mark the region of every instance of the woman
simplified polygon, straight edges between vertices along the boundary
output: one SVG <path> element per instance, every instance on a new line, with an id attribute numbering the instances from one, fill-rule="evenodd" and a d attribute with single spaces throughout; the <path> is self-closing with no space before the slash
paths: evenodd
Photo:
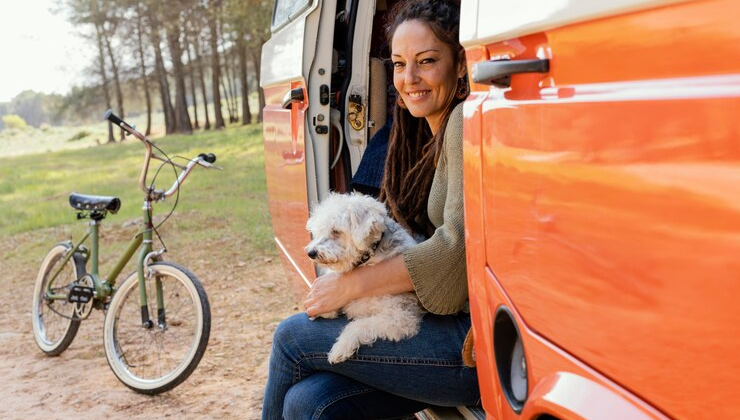
<path id="1" fill-rule="evenodd" d="M 263 419 L 376 419 L 399 418 L 421 410 L 429 405 L 468 405 L 478 403 L 479 397 L 476 371 L 462 362 L 462 346 L 471 325 L 467 305 L 462 192 L 462 109 L 458 105 L 468 94 L 464 52 L 458 41 L 459 6 L 454 1 L 410 0 L 395 5 L 386 27 L 393 66 L 394 85 L 398 93 L 381 194 L 394 218 L 418 235 L 429 238 L 402 255 L 374 266 L 359 268 L 347 274 L 327 274 L 316 280 L 304 304 L 307 312 L 292 316 L 281 323 L 275 333 L 262 414 Z M 362 346 L 352 359 L 334 365 L 328 364 L 327 355 L 337 337 L 348 321 L 344 318 L 308 320 L 314 316 L 340 308 L 357 297 L 400 293 L 414 290 L 427 312 L 417 335 L 399 342 L 380 340 L 369 346 Z"/>

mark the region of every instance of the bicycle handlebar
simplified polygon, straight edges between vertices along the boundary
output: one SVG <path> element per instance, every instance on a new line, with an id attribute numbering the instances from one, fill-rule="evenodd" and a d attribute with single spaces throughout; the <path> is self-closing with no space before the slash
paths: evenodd
<path id="1" fill-rule="evenodd" d="M 122 119 L 118 117 L 114 114 L 112 109 L 108 109 L 110 110 L 107 110 L 104 116 L 104 120 L 105 119 L 116 125 L 121 126 L 119 125 L 124 124 L 128 125 Z"/>
<path id="2" fill-rule="evenodd" d="M 139 180 L 140 188 L 146 193 L 148 198 L 154 201 L 158 201 L 170 196 L 176 192 L 182 183 L 196 165 L 202 166 L 206 168 L 212 168 L 221 170 L 221 168 L 212 165 L 216 160 L 216 155 L 212 153 L 201 153 L 197 157 L 190 160 L 186 166 L 179 165 L 173 162 L 169 159 L 162 158 L 153 153 L 152 149 L 153 143 L 145 136 L 137 131 L 129 124 L 114 114 L 111 108 L 104 115 L 104 119 L 118 126 L 144 143 L 147 149 Z M 182 171 L 169 190 L 154 190 L 146 186 L 146 179 L 151 158 L 154 158 L 163 162 L 169 163 L 179 167 Z"/>

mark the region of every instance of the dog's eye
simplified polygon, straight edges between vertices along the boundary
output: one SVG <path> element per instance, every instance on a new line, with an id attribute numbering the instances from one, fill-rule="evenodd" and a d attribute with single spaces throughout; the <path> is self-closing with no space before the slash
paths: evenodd
<path id="1" fill-rule="evenodd" d="M 341 234 L 342 233 L 338 230 L 335 229 L 331 231 L 331 237 L 336 238 L 340 236 Z"/>

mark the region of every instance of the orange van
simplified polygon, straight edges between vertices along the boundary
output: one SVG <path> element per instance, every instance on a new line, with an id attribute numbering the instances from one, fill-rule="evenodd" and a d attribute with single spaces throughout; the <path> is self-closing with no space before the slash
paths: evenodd
<path id="1" fill-rule="evenodd" d="M 632 420 L 651 419 L 740 419 L 740 279 L 740 93 L 740 2 L 733 0 L 678 1 L 674 0 L 462 0 L 461 5 L 461 42 L 466 49 L 472 92 L 464 107 L 464 172 L 468 279 L 482 407 L 428 410 L 416 417 L 446 419 Z M 381 19 L 392 1 L 276 0 L 271 39 L 263 47 L 262 84 L 268 101 L 264 112 L 265 162 L 275 241 L 300 294 L 317 275 L 303 250 L 310 239 L 304 227 L 311 207 L 331 191 L 347 191 L 371 137 L 386 122 L 388 76 L 383 61 Z"/>

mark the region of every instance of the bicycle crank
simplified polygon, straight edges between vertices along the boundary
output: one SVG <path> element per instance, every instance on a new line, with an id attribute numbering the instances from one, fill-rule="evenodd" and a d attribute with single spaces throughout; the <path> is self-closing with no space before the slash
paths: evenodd
<path id="1" fill-rule="evenodd" d="M 95 294 L 94 284 L 91 276 L 86 275 L 73 283 L 68 295 L 68 301 L 74 304 L 75 315 L 81 320 L 86 319 L 90 314 L 92 310 Z"/>

